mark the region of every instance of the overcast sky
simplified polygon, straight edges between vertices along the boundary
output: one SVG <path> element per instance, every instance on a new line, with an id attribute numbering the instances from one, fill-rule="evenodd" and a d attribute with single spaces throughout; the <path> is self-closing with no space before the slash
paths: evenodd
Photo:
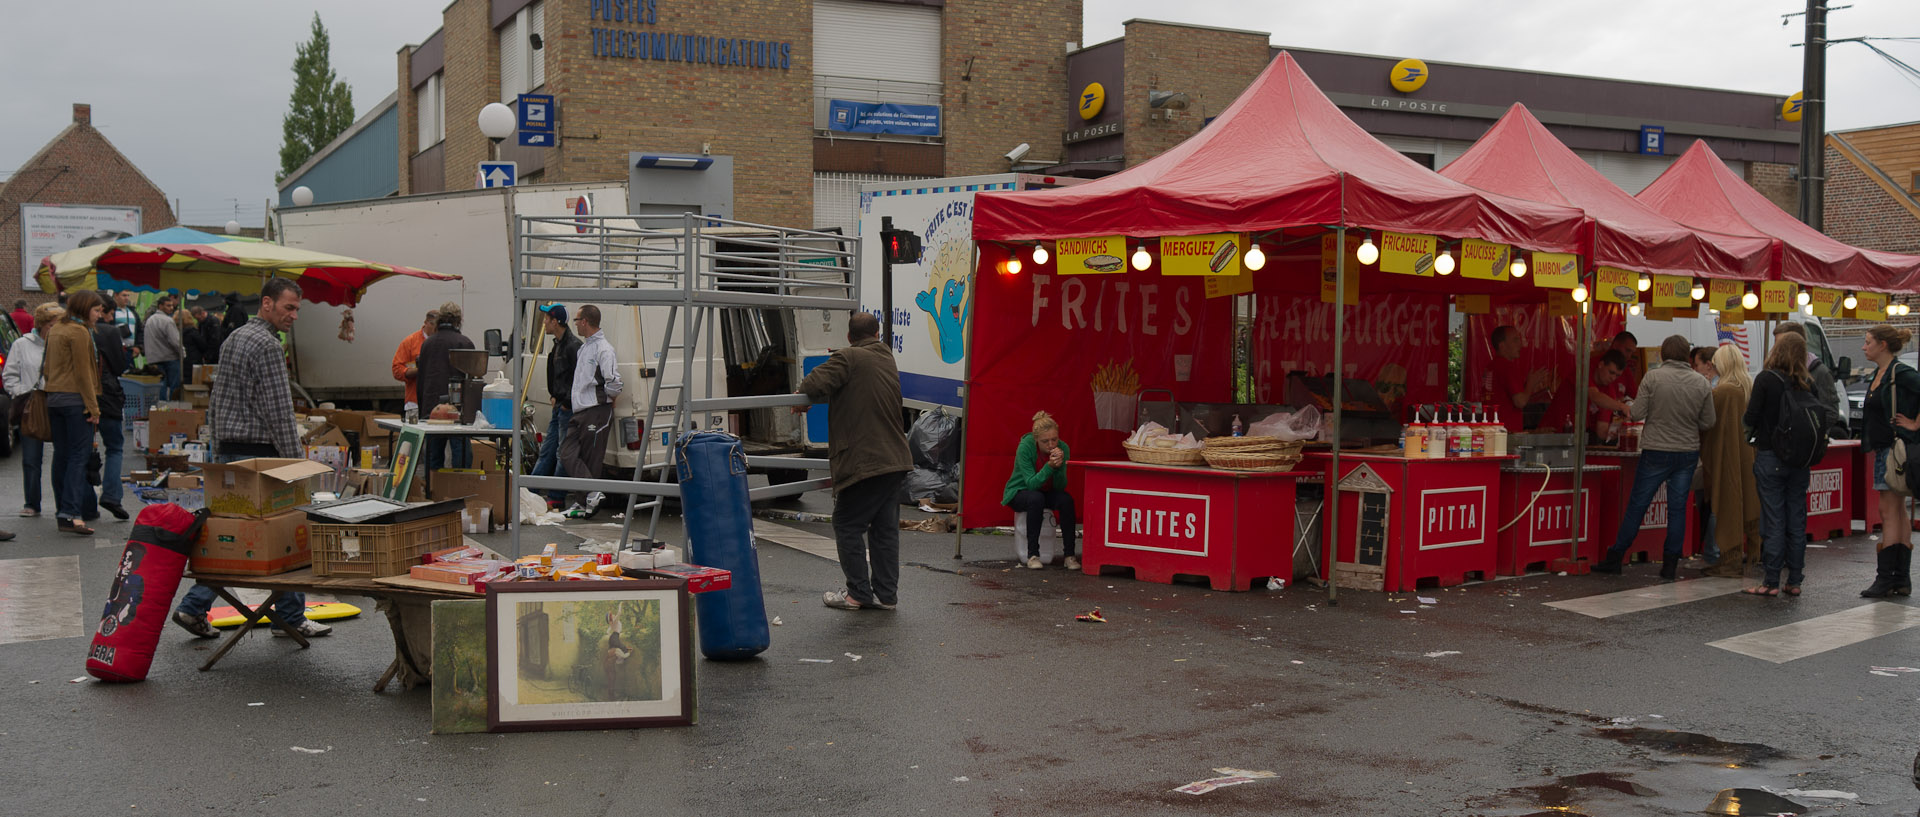
<path id="1" fill-rule="evenodd" d="M 8 126 L 0 131 L 0 179 L 5 177 L 66 126 L 72 102 L 92 103 L 94 124 L 180 205 L 181 218 L 191 224 L 259 223 L 273 188 L 295 44 L 305 39 L 315 4 L 251 0 L 92 0 L 81 5 L 9 2 L 0 14 L 9 36 L 0 53 L 0 76 L 10 77 Z M 1793 0 L 1419 0 L 1284 0 L 1084 0 L 1086 44 L 1121 36 L 1123 21 L 1137 17 L 1269 32 L 1274 44 L 1781 94 L 1800 88 L 1802 18 L 1782 27 L 1780 14 L 1805 8 Z M 361 115 L 396 89 L 396 52 L 403 44 L 419 42 L 438 28 L 446 0 L 331 0 L 318 6 L 332 37 L 334 68 L 351 86 Z M 1832 46 L 1829 63 L 1830 129 L 1920 120 L 1920 87 L 1857 43 Z M 1831 12 L 1830 36 L 1920 36 L 1920 1 L 1852 0 L 1853 8 Z M 1910 64 L 1920 65 L 1920 43 L 1878 43 Z M 692 0 L 663 0 L 663 23 L 674 6 Z"/>

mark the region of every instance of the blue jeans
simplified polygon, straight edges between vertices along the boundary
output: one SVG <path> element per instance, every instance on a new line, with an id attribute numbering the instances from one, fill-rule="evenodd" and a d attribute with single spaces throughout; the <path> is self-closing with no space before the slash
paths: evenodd
<path id="1" fill-rule="evenodd" d="M 471 467 L 471 448 L 468 440 L 449 436 L 434 436 L 429 438 L 426 444 L 427 452 L 427 468 L 429 473 L 445 468 L 465 469 Z M 447 455 L 450 446 L 452 456 Z"/>
<path id="2" fill-rule="evenodd" d="M 1677 559 L 1683 550 L 1690 487 L 1698 458 L 1697 452 L 1672 452 L 1648 450 L 1642 453 L 1623 520 L 1615 543 L 1607 553 L 1608 561 L 1618 561 L 1639 533 L 1644 516 L 1662 484 L 1667 486 L 1668 510 L 1669 518 L 1664 544 L 1664 557 Z"/>
<path id="3" fill-rule="evenodd" d="M 117 505 L 121 504 L 123 497 L 122 467 L 125 431 L 122 418 L 102 419 L 98 431 L 103 448 L 103 463 L 99 502 Z"/>
<path id="4" fill-rule="evenodd" d="M 161 371 L 163 388 L 162 395 L 162 400 L 172 400 L 175 392 L 181 386 L 182 370 L 181 361 L 177 360 L 155 362 L 155 364 Z"/>
<path id="5" fill-rule="evenodd" d="M 1787 585 L 1796 586 L 1802 584 L 1806 542 L 1807 490 L 1809 486 L 1810 469 L 1786 466 L 1769 450 L 1756 451 L 1754 471 L 1762 507 L 1761 524 L 1764 585 L 1779 586 L 1783 565 L 1787 572 Z"/>
<path id="6" fill-rule="evenodd" d="M 38 512 L 42 510 L 42 472 L 44 460 L 45 441 L 23 436 L 19 437 L 18 444 L 20 448 L 24 482 L 24 507 Z"/>
<path id="7" fill-rule="evenodd" d="M 555 407 L 544 439 L 541 444 L 537 462 L 532 473 L 537 476 L 563 475 L 559 466 L 558 450 L 565 428 L 572 415 L 571 410 Z M 551 490 L 542 493 L 551 501 L 564 503 L 567 492 L 560 490 Z"/>
<path id="8" fill-rule="evenodd" d="M 86 419 L 84 406 L 49 407 L 54 449 L 53 480 L 58 518 L 70 521 L 79 520 L 90 514 L 87 507 L 91 505 L 92 494 L 86 478 L 85 465 L 92 443 L 94 426 Z"/>
<path id="9" fill-rule="evenodd" d="M 210 587 L 196 583 L 186 594 L 178 606 L 176 611 L 204 620 L 218 595 Z M 272 609 L 291 626 L 297 626 L 304 621 L 305 593 L 290 592 L 281 596 Z M 215 455 L 215 462 L 224 464 L 251 458 L 246 456 L 227 456 Z"/>

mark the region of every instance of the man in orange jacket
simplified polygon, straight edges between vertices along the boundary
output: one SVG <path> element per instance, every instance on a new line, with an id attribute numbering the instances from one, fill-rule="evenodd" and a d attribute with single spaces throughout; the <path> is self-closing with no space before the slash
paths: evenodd
<path id="1" fill-rule="evenodd" d="M 426 336 L 434 331 L 438 318 L 438 311 L 427 311 L 421 330 L 411 334 L 401 341 L 392 361 L 392 376 L 405 384 L 406 407 L 408 411 L 407 422 L 415 421 L 419 412 L 418 377 L 418 357 Z"/>

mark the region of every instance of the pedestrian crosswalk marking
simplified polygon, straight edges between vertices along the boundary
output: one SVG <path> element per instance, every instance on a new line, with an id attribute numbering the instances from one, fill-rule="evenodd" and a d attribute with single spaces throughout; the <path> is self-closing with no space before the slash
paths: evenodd
<path id="1" fill-rule="evenodd" d="M 1594 596 L 1544 603 L 1548 606 L 1597 618 L 1604 618 L 1666 607 L 1739 592 L 1748 583 L 1736 578 L 1703 578 L 1656 585 Z"/>
<path id="2" fill-rule="evenodd" d="M 1711 646 L 1778 664 L 1784 663 L 1857 643 L 1920 625 L 1920 608 L 1885 602 L 1877 602 L 1807 620 L 1710 642 Z"/>
<path id="3" fill-rule="evenodd" d="M 0 560 L 0 644 L 81 636 L 87 633 L 83 620 L 78 556 L 65 556 Z"/>
<path id="4" fill-rule="evenodd" d="M 839 559 L 837 546 L 834 540 L 805 531 L 770 523 L 764 520 L 755 520 L 754 524 L 756 539 L 784 546 L 838 563 Z"/>

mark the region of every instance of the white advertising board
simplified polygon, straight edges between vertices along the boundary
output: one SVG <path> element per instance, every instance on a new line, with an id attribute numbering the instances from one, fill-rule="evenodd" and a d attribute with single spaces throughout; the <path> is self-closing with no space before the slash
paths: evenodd
<path id="1" fill-rule="evenodd" d="M 41 290 L 35 280 L 35 273 L 41 260 L 46 256 L 87 245 L 106 242 L 142 233 L 142 211 L 140 207 L 27 203 L 21 205 L 20 219 L 22 232 L 21 255 L 23 288 L 28 291 Z"/>

